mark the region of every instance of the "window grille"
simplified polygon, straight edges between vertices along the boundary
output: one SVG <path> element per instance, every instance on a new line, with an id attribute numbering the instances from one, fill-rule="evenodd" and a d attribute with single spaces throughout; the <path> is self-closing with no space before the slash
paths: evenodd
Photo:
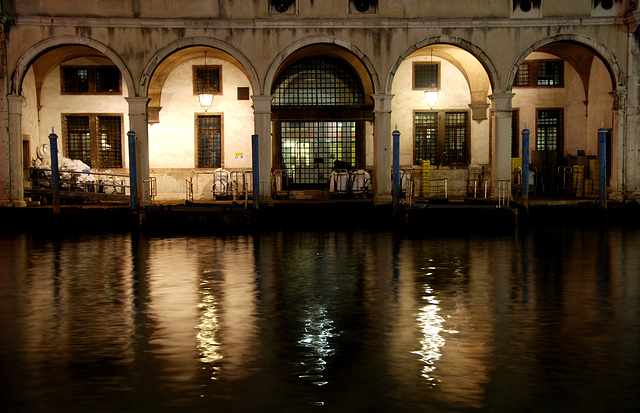
<path id="1" fill-rule="evenodd" d="M 274 88 L 273 106 L 283 105 L 300 106 L 343 106 L 362 105 L 364 100 L 360 84 L 352 72 L 348 69 L 331 60 L 322 58 L 315 58 L 301 61 L 288 68 L 278 79 Z"/>
<path id="2" fill-rule="evenodd" d="M 63 73 L 63 91 L 67 93 L 87 93 L 89 90 L 89 83 L 88 70 L 87 68 L 69 67 L 63 67 L 62 71 Z"/>
<path id="3" fill-rule="evenodd" d="M 61 81 L 61 92 L 64 94 L 120 94 L 120 72 L 118 68 L 114 66 L 63 66 L 61 69 L 62 76 Z"/>
<path id="4" fill-rule="evenodd" d="M 221 131 L 221 115 L 198 115 L 197 120 L 197 168 L 217 168 L 221 167 L 222 152 Z"/>
<path id="5" fill-rule="evenodd" d="M 90 166 L 92 165 L 91 152 L 91 140 L 89 116 L 66 116 L 67 148 L 67 156 L 71 159 L 78 159 Z"/>
<path id="6" fill-rule="evenodd" d="M 221 91 L 221 66 L 217 65 L 197 65 L 193 67 L 194 94 L 205 92 L 220 93 Z"/>
<path id="7" fill-rule="evenodd" d="M 563 151 L 563 113 L 561 109 L 551 109 L 547 110 L 538 110 L 536 149 L 539 150 L 552 150 Z"/>
<path id="8" fill-rule="evenodd" d="M 516 77 L 515 86 L 531 86 L 531 62 L 524 61 L 519 65 Z"/>
<path id="9" fill-rule="evenodd" d="M 413 67 L 414 71 L 414 89 L 439 88 L 439 63 L 415 63 Z"/>
<path id="10" fill-rule="evenodd" d="M 555 61 L 538 61 L 537 86 L 562 86 L 563 82 L 563 61 L 553 60 Z"/>
<path id="11" fill-rule="evenodd" d="M 280 125 L 282 160 L 283 165 L 294 185 L 309 186 L 317 186 L 317 184 L 328 184 L 331 172 L 335 168 L 350 168 L 356 166 L 356 121 L 335 122 L 313 121 L 282 121 Z"/>
<path id="12" fill-rule="evenodd" d="M 95 69 L 95 78 L 96 92 L 116 92 L 120 90 L 120 74 L 119 70 L 115 67 L 99 67 Z"/>
<path id="13" fill-rule="evenodd" d="M 122 168 L 122 115 L 102 115 L 90 114 L 88 115 L 67 115 L 63 116 L 65 131 L 66 153 L 69 158 L 80 160 L 92 168 Z"/>
<path id="14" fill-rule="evenodd" d="M 445 149 L 444 160 L 445 164 L 468 164 L 468 150 L 469 132 L 468 117 L 466 112 L 445 112 L 445 136 L 444 145 Z"/>
<path id="15" fill-rule="evenodd" d="M 120 116 L 97 116 L 98 143 L 98 149 L 100 156 L 100 168 L 122 168 L 122 139 L 121 122 L 122 120 Z"/>
<path id="16" fill-rule="evenodd" d="M 423 160 L 428 160 L 433 164 L 437 164 L 437 141 L 438 131 L 437 112 L 416 112 L 414 122 L 414 138 L 415 142 L 414 151 L 414 164 L 421 165 Z"/>

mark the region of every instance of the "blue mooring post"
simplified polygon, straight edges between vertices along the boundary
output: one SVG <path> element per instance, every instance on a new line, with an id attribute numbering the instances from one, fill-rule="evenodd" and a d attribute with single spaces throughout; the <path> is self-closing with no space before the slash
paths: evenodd
<path id="1" fill-rule="evenodd" d="M 392 183 L 393 205 L 394 207 L 398 206 L 399 198 L 400 181 L 399 166 L 400 133 L 397 129 L 392 132 L 393 142 L 393 159 Z"/>
<path id="2" fill-rule="evenodd" d="M 129 149 L 130 192 L 130 202 L 132 211 L 137 209 L 137 173 L 136 152 L 135 143 L 136 137 L 136 133 L 132 131 L 127 132 Z"/>
<path id="3" fill-rule="evenodd" d="M 252 161 L 253 183 L 253 204 L 255 210 L 259 209 L 260 182 L 259 169 L 259 135 L 255 134 L 252 137 Z"/>
<path id="4" fill-rule="evenodd" d="M 49 135 L 50 145 L 51 158 L 52 180 L 52 191 L 53 213 L 60 213 L 60 186 L 59 175 L 58 152 L 57 142 L 58 136 L 53 132 Z"/>
<path id="5" fill-rule="evenodd" d="M 606 170 L 607 166 L 606 161 L 606 140 L 607 130 L 603 127 L 598 130 L 599 144 L 598 148 L 599 170 L 599 205 L 602 209 L 606 208 Z"/>
<path id="6" fill-rule="evenodd" d="M 522 137 L 522 194 L 525 205 L 528 203 L 529 190 L 529 144 L 530 132 L 525 125 L 525 129 L 521 131 Z"/>

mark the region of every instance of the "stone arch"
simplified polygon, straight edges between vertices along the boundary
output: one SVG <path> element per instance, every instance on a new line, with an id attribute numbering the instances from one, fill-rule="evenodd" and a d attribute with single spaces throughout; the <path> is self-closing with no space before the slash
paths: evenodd
<path id="1" fill-rule="evenodd" d="M 625 87 L 626 83 L 626 79 L 621 66 L 614 54 L 605 46 L 595 40 L 585 36 L 570 34 L 562 34 L 542 39 L 533 44 L 522 52 L 511 68 L 507 80 L 507 91 L 510 91 L 516 76 L 519 65 L 533 52 L 549 44 L 561 42 L 567 42 L 576 44 L 587 48 L 593 51 L 604 63 L 611 76 L 612 86 L 614 90 L 618 87 Z"/>
<path id="2" fill-rule="evenodd" d="M 370 77 L 373 88 L 373 93 L 379 93 L 380 87 L 379 77 L 374 66 L 368 57 L 357 47 L 350 42 L 345 40 L 330 36 L 312 36 L 296 41 L 283 50 L 274 60 L 269 68 L 265 79 L 264 90 L 269 92 L 273 86 L 278 71 L 287 58 L 292 55 L 297 51 L 305 47 L 320 44 L 328 44 L 337 46 L 348 51 L 356 57 L 364 66 Z"/>
<path id="3" fill-rule="evenodd" d="M 62 36 L 47 39 L 38 43 L 29 49 L 19 60 L 13 72 L 10 88 L 11 93 L 19 94 L 22 88 L 22 82 L 32 62 L 40 55 L 48 50 L 58 47 L 70 45 L 80 45 L 92 48 L 102 53 L 114 63 L 120 71 L 129 92 L 129 97 L 135 97 L 136 93 L 136 89 L 131 74 L 122 60 L 117 54 L 105 45 L 92 39 L 79 36 Z"/>
<path id="4" fill-rule="evenodd" d="M 477 46 L 466 40 L 444 35 L 427 38 L 405 49 L 398 57 L 392 65 L 387 77 L 384 89 L 384 94 L 391 94 L 392 86 L 395 74 L 402 62 L 408 58 L 411 54 L 420 49 L 435 44 L 448 44 L 460 47 L 474 56 L 486 70 L 489 79 L 491 87 L 494 93 L 502 93 L 500 86 L 500 76 L 498 71 L 488 55 L 481 49 Z"/>
<path id="5" fill-rule="evenodd" d="M 253 66 L 247 58 L 238 50 L 227 43 L 213 38 L 203 37 L 191 37 L 189 38 L 183 38 L 172 43 L 166 46 L 156 53 L 146 65 L 142 74 L 140 82 L 140 96 L 147 96 L 149 87 L 149 81 L 157 67 L 163 60 L 176 51 L 190 47 L 197 46 L 205 46 L 215 48 L 227 53 L 238 61 L 242 67 L 250 81 L 254 94 L 258 94 L 262 91 L 259 79 Z"/>

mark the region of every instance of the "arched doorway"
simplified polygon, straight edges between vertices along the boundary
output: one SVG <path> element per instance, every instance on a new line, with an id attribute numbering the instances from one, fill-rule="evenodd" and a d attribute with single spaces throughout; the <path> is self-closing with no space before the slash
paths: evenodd
<path id="1" fill-rule="evenodd" d="M 331 172 L 335 169 L 363 169 L 366 165 L 365 146 L 366 123 L 373 120 L 373 106 L 367 104 L 367 96 L 359 76 L 351 65 L 336 56 L 318 55 L 300 58 L 282 69 L 275 81 L 272 89 L 273 151 L 273 164 L 276 169 L 283 169 L 287 171 L 293 189 L 328 189 Z"/>
<path id="2" fill-rule="evenodd" d="M 598 197 L 599 175 L 598 130 L 604 127 L 607 131 L 605 160 L 607 167 L 606 186 L 616 186 L 618 162 L 611 149 L 617 145 L 615 99 L 615 66 L 610 66 L 593 46 L 572 41 L 546 41 L 529 49 L 518 65 L 512 83 L 513 97 L 512 158 L 522 157 L 521 131 L 526 127 L 531 131 L 529 144 L 530 162 L 534 176 L 534 195 L 542 196 Z"/>

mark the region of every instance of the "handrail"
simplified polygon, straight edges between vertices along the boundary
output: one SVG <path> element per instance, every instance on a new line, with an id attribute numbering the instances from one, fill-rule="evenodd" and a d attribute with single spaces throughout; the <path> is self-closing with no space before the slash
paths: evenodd
<path id="1" fill-rule="evenodd" d="M 98 194 L 105 197 L 123 195 L 127 195 L 130 188 L 128 175 L 99 172 L 81 172 L 62 170 L 59 172 L 60 178 L 60 193 L 63 195 Z M 30 174 L 31 190 L 45 189 L 52 190 L 52 170 L 48 169 L 30 168 Z"/>

